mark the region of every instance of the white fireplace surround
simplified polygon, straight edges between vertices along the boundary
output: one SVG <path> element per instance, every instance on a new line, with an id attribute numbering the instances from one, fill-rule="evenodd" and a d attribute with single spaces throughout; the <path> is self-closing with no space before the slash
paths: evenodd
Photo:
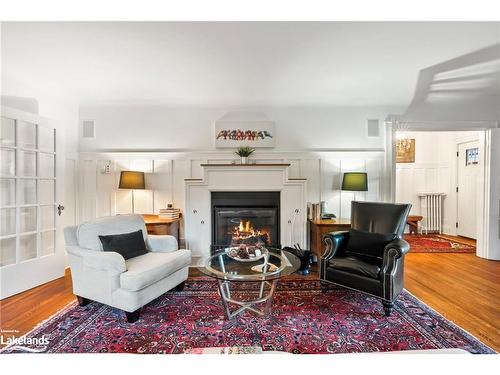
<path id="1" fill-rule="evenodd" d="M 302 248 L 306 248 L 306 216 L 307 204 L 306 179 L 300 178 L 289 178 L 288 174 L 289 164 L 265 164 L 243 165 L 217 164 L 202 164 L 203 173 L 202 178 L 192 179 L 185 179 L 185 236 L 187 248 L 191 250 L 193 256 L 207 258 L 210 254 L 212 218 L 211 207 L 211 191 L 280 191 L 280 234 L 282 246 L 291 246 L 298 243 Z"/>

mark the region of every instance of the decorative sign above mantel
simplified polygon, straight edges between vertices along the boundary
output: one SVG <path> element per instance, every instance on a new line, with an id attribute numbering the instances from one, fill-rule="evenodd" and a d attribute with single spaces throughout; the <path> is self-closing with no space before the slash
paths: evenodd
<path id="1" fill-rule="evenodd" d="M 261 164 L 257 163 L 251 164 L 221 163 L 214 164 L 212 163 L 201 163 L 203 164 L 199 164 L 203 167 L 288 167 L 292 164 L 288 163 L 263 163 Z"/>
<path id="2" fill-rule="evenodd" d="M 248 146 L 252 148 L 270 148 L 275 146 L 275 137 L 274 122 L 270 121 L 257 120 L 253 121 L 220 120 L 215 122 L 214 130 L 215 144 L 216 148 L 234 148 L 242 146 Z"/>

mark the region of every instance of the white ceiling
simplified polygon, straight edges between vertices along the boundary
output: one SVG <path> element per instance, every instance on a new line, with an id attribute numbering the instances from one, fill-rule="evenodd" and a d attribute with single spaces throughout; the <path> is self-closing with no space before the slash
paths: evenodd
<path id="1" fill-rule="evenodd" d="M 310 105 L 315 106 L 408 105 L 412 98 L 419 70 L 500 41 L 500 23 L 449 22 L 421 23 L 385 22 L 243 22 L 217 23 L 203 22 L 193 23 L 165 22 L 80 23 L 2 23 L 2 76 L 33 85 L 56 87 L 74 96 L 82 103 L 112 101 L 163 103 L 167 105 L 200 106 Z"/>

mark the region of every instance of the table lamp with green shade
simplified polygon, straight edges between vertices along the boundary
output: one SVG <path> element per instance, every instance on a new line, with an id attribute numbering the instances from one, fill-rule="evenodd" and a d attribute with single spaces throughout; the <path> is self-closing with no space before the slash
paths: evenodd
<path id="1" fill-rule="evenodd" d="M 368 191 L 367 178 L 367 173 L 363 172 L 347 172 L 343 174 L 343 178 L 341 190 L 344 191 L 354 191 L 354 200 L 356 200 L 356 192 L 361 191 Z"/>
<path id="2" fill-rule="evenodd" d="M 144 172 L 134 171 L 121 171 L 119 185 L 119 189 L 128 189 L 132 190 L 132 212 L 135 213 L 134 190 L 139 189 L 145 189 L 145 177 Z"/>

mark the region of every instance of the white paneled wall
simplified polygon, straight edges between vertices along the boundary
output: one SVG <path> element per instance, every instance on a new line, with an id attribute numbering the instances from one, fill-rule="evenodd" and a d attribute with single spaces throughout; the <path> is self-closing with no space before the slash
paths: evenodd
<path id="1" fill-rule="evenodd" d="M 123 214 L 132 212 L 132 190 L 126 190 L 118 189 L 120 171 L 127 170 L 141 171 L 145 173 L 146 185 L 146 190 L 134 190 L 135 213 L 158 213 L 160 208 L 165 207 L 168 202 L 172 202 L 174 193 L 173 184 L 173 175 L 172 160 L 164 159 L 120 159 L 110 159 L 84 160 L 82 165 L 94 166 L 93 174 L 96 182 L 95 189 L 89 190 L 85 195 L 95 202 L 95 217 L 106 216 L 117 214 Z M 87 209 L 81 219 L 86 219 L 92 216 L 92 211 Z M 111 173 L 108 174 L 104 173 L 105 167 L 108 162 L 111 166 Z M 87 176 L 84 176 L 84 183 L 85 185 Z"/>
<path id="2" fill-rule="evenodd" d="M 132 191 L 118 189 L 120 170 L 136 170 L 145 172 L 146 190 L 135 190 L 135 213 L 156 213 L 168 203 L 172 203 L 177 207 L 184 209 L 184 178 L 201 178 L 203 173 L 200 163 L 228 163 L 236 158 L 230 153 L 224 152 L 216 152 L 205 155 L 189 153 L 82 153 L 80 160 L 82 168 L 82 184 L 84 188 L 80 198 L 81 202 L 81 221 L 97 217 L 132 212 Z M 307 178 L 307 196 L 309 202 L 318 202 L 324 199 L 327 203 L 328 211 L 344 217 L 350 217 L 350 203 L 354 196 L 353 192 L 340 192 L 342 173 L 350 171 L 367 171 L 369 181 L 369 191 L 356 193 L 356 199 L 379 201 L 383 195 L 380 188 L 380 182 L 383 177 L 384 152 L 358 152 L 284 153 L 261 152 L 253 158 L 259 163 L 290 163 L 289 177 Z M 111 174 L 104 173 L 106 163 L 111 165 Z"/>
<path id="3" fill-rule="evenodd" d="M 397 164 L 396 171 L 396 201 L 400 203 L 406 202 L 412 204 L 411 214 L 426 216 L 421 211 L 420 199 L 417 194 L 423 192 L 438 192 L 445 193 L 443 211 L 443 232 L 450 234 L 454 234 L 455 206 L 454 208 L 455 201 L 453 187 L 452 166 L 448 163 L 419 163 Z"/>

